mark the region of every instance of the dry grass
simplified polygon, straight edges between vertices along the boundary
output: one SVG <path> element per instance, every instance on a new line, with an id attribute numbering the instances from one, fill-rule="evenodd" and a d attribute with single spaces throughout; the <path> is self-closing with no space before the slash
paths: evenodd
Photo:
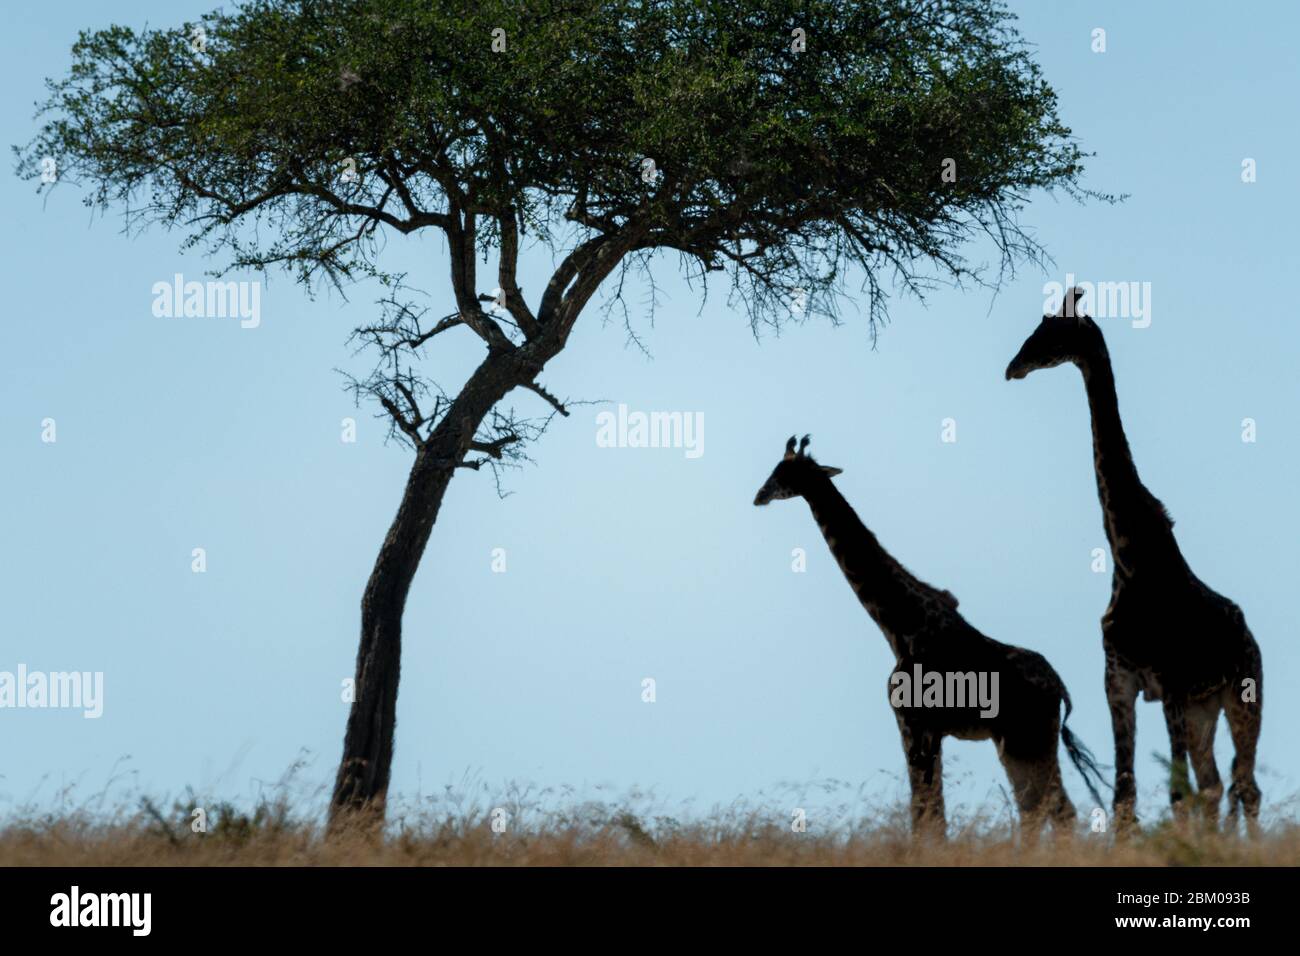
<path id="1" fill-rule="evenodd" d="M 1300 829 L 1293 825 L 1269 832 L 1259 842 L 1212 835 L 1189 836 L 1164 827 L 1119 845 L 1106 838 L 1078 837 L 1024 848 L 1009 834 L 959 834 L 943 846 L 915 846 L 902 829 L 863 830 L 839 839 L 794 834 L 771 825 L 736 829 L 703 823 L 651 838 L 636 821 L 544 831 L 498 834 L 482 823 L 447 821 L 426 829 L 408 830 L 376 842 L 357 838 L 326 841 L 315 827 L 258 828 L 171 839 L 146 825 L 87 826 L 76 820 L 54 820 L 37 826 L 9 825 L 0 835 L 0 866 L 750 866 L 1160 866 L 1183 865 L 1294 866 L 1300 863 Z"/>
<path id="2" fill-rule="evenodd" d="M 188 795 L 163 810 L 157 802 L 133 793 L 110 800 L 104 792 L 76 805 L 63 792 L 54 809 L 16 808 L 0 819 L 0 866 L 277 866 L 281 865 L 476 866 L 970 866 L 1295 866 L 1300 864 L 1300 827 L 1288 805 L 1271 807 L 1260 839 L 1248 840 L 1162 819 L 1128 840 L 1089 832 L 1083 819 L 1075 835 L 1028 844 L 1019 838 L 1009 809 L 950 812 L 950 839 L 943 845 L 918 845 L 911 840 L 904 807 L 833 781 L 789 787 L 757 804 L 736 803 L 697 814 L 668 815 L 650 793 L 634 792 L 615 800 L 583 800 L 567 788 L 557 791 L 510 787 L 497 794 L 473 782 L 409 805 L 391 804 L 388 830 L 381 840 L 357 836 L 324 839 L 319 789 L 308 795 L 293 792 L 291 773 L 243 807 Z M 790 806 L 810 806 L 808 832 L 792 833 Z M 207 833 L 191 831 L 195 806 L 206 809 Z M 493 832 L 493 812 L 499 808 L 507 814 L 504 832 Z"/>

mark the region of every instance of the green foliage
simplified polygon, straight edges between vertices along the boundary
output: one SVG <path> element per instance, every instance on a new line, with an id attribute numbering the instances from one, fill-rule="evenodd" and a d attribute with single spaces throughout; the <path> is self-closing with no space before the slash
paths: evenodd
<path id="1" fill-rule="evenodd" d="M 68 76 L 50 83 L 42 130 L 17 156 L 19 174 L 35 178 L 45 156 L 58 160 L 62 178 L 85 183 L 87 203 L 128 208 L 131 224 L 161 223 L 228 255 L 229 267 L 290 267 L 305 282 L 322 272 L 336 281 L 378 271 L 378 228 L 461 230 L 483 250 L 514 228 L 550 243 L 629 233 L 624 252 L 676 250 L 702 270 L 727 270 L 755 320 L 785 314 L 785 299 L 796 287 L 809 294 L 809 311 L 832 314 L 847 264 L 864 267 L 874 318 L 883 318 L 884 274 L 920 293 L 933 278 L 980 278 L 955 247 L 972 236 L 992 236 L 1004 269 L 1043 252 L 1016 224 L 1016 214 L 1032 189 L 1059 187 L 1079 197 L 1082 153 L 1056 114 L 1056 98 L 1014 31 L 1012 18 L 996 0 L 611 0 L 257 0 L 176 28 L 139 31 L 120 26 L 80 35 Z M 648 157 L 662 175 L 647 183 L 640 174 Z M 956 181 L 940 178 L 945 158 L 956 161 Z M 355 162 L 356 181 L 339 179 L 348 159 Z M 806 49 L 792 51 L 796 30 L 804 31 Z M 505 50 L 492 48 L 495 30 L 504 31 Z"/>

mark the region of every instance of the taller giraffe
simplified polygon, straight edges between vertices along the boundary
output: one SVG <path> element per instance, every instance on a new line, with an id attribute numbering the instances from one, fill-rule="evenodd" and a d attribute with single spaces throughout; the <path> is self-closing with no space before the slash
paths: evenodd
<path id="1" fill-rule="evenodd" d="M 1223 788 L 1214 757 L 1214 739 L 1219 712 L 1225 711 L 1235 749 L 1229 793 L 1229 820 L 1235 824 L 1241 807 L 1252 831 L 1256 828 L 1261 796 L 1254 775 L 1262 705 L 1262 659 L 1239 606 L 1206 586 L 1191 570 L 1178 547 L 1167 510 L 1140 481 L 1121 423 L 1111 362 L 1100 327 L 1077 309 L 1082 292 L 1071 288 L 1056 316 L 1045 316 L 1006 369 L 1007 380 L 1023 378 L 1033 371 L 1072 362 L 1081 371 L 1091 413 L 1096 480 L 1113 562 L 1112 597 L 1102 620 L 1106 689 L 1115 740 L 1114 810 L 1120 826 L 1135 824 L 1135 702 L 1140 689 L 1147 701 L 1162 701 L 1171 747 L 1170 799 L 1177 816 L 1185 813 L 1188 750 L 1209 823 L 1216 825 Z"/>
<path id="2" fill-rule="evenodd" d="M 885 551 L 830 480 L 842 470 L 821 466 L 806 452 L 807 436 L 797 450 L 791 436 L 782 459 L 755 497 L 754 505 L 767 505 L 771 500 L 804 497 L 828 545 L 859 601 L 883 632 L 898 662 L 890 681 L 890 698 L 898 723 L 909 769 L 913 834 L 943 837 L 946 825 L 942 786 L 942 740 L 946 735 L 969 740 L 993 739 L 1010 782 L 1027 832 L 1034 835 L 1046 815 L 1060 830 L 1072 827 L 1076 814 L 1063 786 L 1057 755 L 1058 734 L 1097 803 L 1102 802 L 1088 775 L 1098 775 L 1090 754 L 1063 724 L 1061 704 L 1067 720 L 1073 706 L 1060 677 L 1040 654 L 989 639 L 958 614 L 956 598 L 917 579 Z M 917 674 L 939 674 L 947 687 L 957 687 L 966 676 L 986 676 L 996 691 L 996 705 L 990 715 L 963 693 L 958 704 L 940 694 L 939 706 L 900 693 L 902 679 Z"/>

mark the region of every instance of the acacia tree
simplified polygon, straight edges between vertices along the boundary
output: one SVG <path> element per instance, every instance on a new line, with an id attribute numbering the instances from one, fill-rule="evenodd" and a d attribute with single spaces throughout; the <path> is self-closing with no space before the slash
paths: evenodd
<path id="1" fill-rule="evenodd" d="M 127 226 L 179 227 L 213 256 L 216 271 L 287 268 L 310 289 L 376 277 L 391 284 L 375 322 L 353 333 L 379 358 L 373 374 L 351 382 L 414 452 L 409 479 L 362 596 L 356 687 L 332 800 L 331 822 L 382 819 L 393 749 L 403 607 L 455 470 L 510 464 L 546 423 L 500 407 L 512 390 L 529 390 L 551 415 L 568 410 L 539 380 L 603 282 L 616 304 L 628 269 L 648 270 L 672 252 L 692 280 L 718 271 L 752 323 L 783 321 L 795 296 L 802 316 L 837 317 L 850 272 L 869 298 L 869 328 L 887 317 L 887 292 L 898 287 L 921 294 L 935 281 L 996 283 L 1018 262 L 1044 257 L 1016 220 L 1030 191 L 1058 188 L 1079 197 L 1082 153 L 1057 115 L 1055 98 L 997 0 L 531 0 L 257 0 L 176 28 L 138 31 L 118 26 L 79 36 L 68 75 L 50 82 L 38 136 L 16 154 L 20 174 L 37 178 L 48 156 L 95 206 L 124 208 Z M 452 300 L 429 316 L 381 266 L 384 240 L 426 230 L 445 238 Z M 480 363 L 451 391 L 424 375 L 428 350 L 445 335 L 475 335 L 484 349 Z M 556 264 L 545 288 L 523 291 L 516 280 L 520 254 L 534 245 L 549 250 Z M 966 239 L 987 235 L 997 252 L 988 275 L 959 252 Z"/>

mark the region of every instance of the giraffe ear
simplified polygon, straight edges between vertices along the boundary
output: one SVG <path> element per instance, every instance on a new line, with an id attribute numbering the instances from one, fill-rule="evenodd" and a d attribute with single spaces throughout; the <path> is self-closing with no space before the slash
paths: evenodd
<path id="1" fill-rule="evenodd" d="M 842 473 L 843 469 L 831 466 L 821 466 L 824 473 L 829 477 L 833 477 Z"/>

